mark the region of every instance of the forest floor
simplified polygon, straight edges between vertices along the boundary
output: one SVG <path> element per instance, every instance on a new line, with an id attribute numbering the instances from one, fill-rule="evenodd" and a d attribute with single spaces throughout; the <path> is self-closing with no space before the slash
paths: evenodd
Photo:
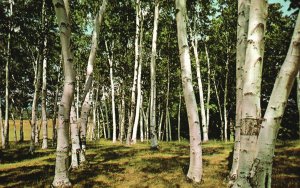
<path id="1" fill-rule="evenodd" d="M 156 151 L 149 150 L 149 143 L 146 142 L 128 146 L 119 143 L 113 144 L 111 141 L 103 140 L 98 141 L 88 142 L 87 156 L 88 164 L 70 172 L 70 179 L 74 187 L 120 187 L 125 188 L 130 187 L 134 188 L 153 187 L 157 188 L 188 187 L 198 187 L 217 188 L 226 187 L 227 179 L 232 153 L 233 142 L 226 143 L 218 141 L 212 141 L 203 144 L 203 165 L 204 172 L 202 185 L 192 185 L 186 178 L 189 162 L 189 145 L 187 141 L 160 142 L 160 149 Z M 0 151 L 0 187 L 50 187 L 53 180 L 55 167 L 55 148 L 51 147 L 46 150 L 42 150 L 39 146 L 34 155 L 28 154 L 29 144 L 28 140 L 22 143 L 10 142 L 10 149 Z M 293 188 L 300 187 L 300 141 L 293 141 L 285 142 L 281 141 L 277 143 L 273 168 L 272 183 L 272 187 L 279 188 Z"/>

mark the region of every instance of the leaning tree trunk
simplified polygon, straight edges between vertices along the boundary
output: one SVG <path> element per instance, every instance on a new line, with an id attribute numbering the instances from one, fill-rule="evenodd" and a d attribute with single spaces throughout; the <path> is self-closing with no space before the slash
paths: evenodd
<path id="1" fill-rule="evenodd" d="M 186 0 L 176 0 L 176 4 L 177 14 L 176 12 L 177 29 L 178 43 L 180 58 L 182 73 L 182 81 L 184 96 L 188 116 L 190 139 L 190 161 L 189 168 L 187 176 L 190 179 L 195 182 L 201 182 L 202 176 L 202 150 L 201 146 L 200 125 L 198 114 L 196 101 L 194 92 L 192 84 L 192 77 L 190 57 L 189 52 L 189 48 L 187 38 L 187 32 L 186 27 L 187 19 Z"/>
<path id="2" fill-rule="evenodd" d="M 285 60 L 276 79 L 267 109 L 266 110 L 258 137 L 257 144 L 256 157 L 253 163 L 250 176 L 251 180 L 251 187 L 271 187 L 272 165 L 273 160 L 274 156 L 275 144 L 277 138 L 278 132 L 280 125 L 282 119 L 289 95 L 293 86 L 294 81 L 300 67 L 300 13 L 298 13 L 298 17 L 288 52 Z"/>
<path id="3" fill-rule="evenodd" d="M 83 98 L 81 113 L 80 112 L 80 117 L 78 120 L 80 124 L 80 136 L 81 150 L 80 159 L 81 157 L 80 163 L 84 163 L 86 160 L 85 156 L 86 146 L 86 133 L 88 117 L 90 109 L 90 106 L 89 95 L 92 82 L 93 70 L 93 65 L 96 58 L 96 53 L 98 46 L 98 41 L 100 30 L 100 28 L 106 8 L 107 0 L 103 0 L 102 5 L 98 13 L 95 18 L 94 23 L 94 28 L 92 36 L 92 41 L 91 50 L 89 56 L 86 74 L 86 79 L 83 91 L 83 95 L 82 100 Z"/>
<path id="4" fill-rule="evenodd" d="M 241 109 L 243 93 L 243 74 L 246 54 L 247 40 L 248 27 L 250 4 L 250 0 L 239 0 L 238 3 L 238 18 L 237 31 L 236 64 L 236 108 L 235 131 L 235 139 L 233 155 L 233 160 L 231 169 L 229 177 L 232 181 L 236 180 L 238 171 L 239 158 L 240 148 L 240 139 L 241 117 Z"/>
<path id="5" fill-rule="evenodd" d="M 156 131 L 156 58 L 157 54 L 156 50 L 157 34 L 158 25 L 159 11 L 159 1 L 157 0 L 155 2 L 154 21 L 153 31 L 152 42 L 151 64 L 150 67 L 151 85 L 150 112 L 150 132 L 151 144 L 151 148 L 155 148 L 155 150 L 158 146 L 157 136 Z"/>
<path id="6" fill-rule="evenodd" d="M 70 187 L 71 183 L 69 179 L 69 175 L 68 171 L 69 165 L 69 134 L 70 114 L 71 106 L 74 96 L 74 85 L 75 79 L 72 62 L 73 60 L 71 53 L 71 47 L 70 42 L 71 30 L 68 1 L 66 0 L 53 0 L 53 4 L 54 6 L 60 33 L 60 38 L 62 49 L 63 62 L 64 78 L 64 85 L 62 97 L 59 106 L 59 111 L 58 115 L 59 123 L 57 130 L 57 148 L 56 153 L 55 176 L 51 186 L 58 187 Z"/>
<path id="7" fill-rule="evenodd" d="M 140 114 L 141 103 L 142 93 L 141 87 L 142 87 L 141 83 L 142 71 L 143 60 L 142 51 L 143 33 L 143 17 L 140 9 L 141 25 L 140 29 L 139 50 L 139 63 L 138 72 L 137 89 L 137 100 L 135 117 L 132 136 L 131 142 L 134 144 L 136 143 L 137 131 L 138 126 L 139 122 Z"/>
<path id="8" fill-rule="evenodd" d="M 140 0 L 136 0 L 135 2 L 136 4 L 136 25 L 135 44 L 135 57 L 134 74 L 132 90 L 131 99 L 131 105 L 130 116 L 129 120 L 127 133 L 126 144 L 129 145 L 131 140 L 131 136 L 132 132 L 133 124 L 134 113 L 136 104 L 136 92 L 138 72 L 139 56 L 139 49 L 138 44 L 139 46 L 140 25 L 140 8 L 141 10 Z"/>
<path id="9" fill-rule="evenodd" d="M 201 120 L 203 131 L 203 135 L 205 131 L 206 132 L 205 135 L 207 135 L 207 125 L 205 109 L 203 89 L 202 80 L 201 78 L 200 63 L 198 55 L 198 41 L 194 35 L 194 39 L 192 43 L 193 50 L 195 58 L 196 66 L 197 79 L 199 91 L 200 105 L 201 116 Z"/>
<path id="10" fill-rule="evenodd" d="M 241 116 L 240 149 L 238 175 L 236 182 L 234 183 L 234 187 L 250 187 L 248 180 L 251 166 L 255 156 L 257 138 L 261 124 L 261 109 L 260 105 L 262 70 L 264 47 L 264 36 L 266 28 L 267 6 L 267 2 L 259 0 L 252 0 L 250 5 L 249 22 L 246 53 L 243 77 L 243 93 L 241 111 Z"/>

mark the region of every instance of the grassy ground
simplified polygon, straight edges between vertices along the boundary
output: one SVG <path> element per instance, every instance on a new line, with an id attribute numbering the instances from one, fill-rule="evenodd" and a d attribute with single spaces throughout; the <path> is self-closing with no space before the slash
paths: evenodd
<path id="1" fill-rule="evenodd" d="M 166 188 L 179 187 L 204 187 L 211 188 L 226 187 L 226 178 L 228 174 L 230 165 L 228 162 L 230 158 L 233 142 L 226 143 L 213 141 L 203 144 L 203 158 L 204 172 L 203 181 L 200 186 L 189 183 L 185 177 L 188 169 L 189 159 L 189 150 L 188 141 L 179 142 L 160 142 L 160 151 L 153 151 L 149 150 L 149 143 L 140 143 L 130 146 L 125 146 L 119 143 L 113 145 L 111 141 L 101 140 L 88 143 L 88 147 L 87 158 L 89 162 L 87 166 L 71 171 L 70 176 L 71 181 L 75 187 L 119 187 L 123 188 L 130 187 L 134 188 L 151 187 Z M 29 140 L 22 143 L 17 143 L 11 142 L 11 149 L 0 152 L 0 187 L 49 187 L 54 177 L 55 149 L 52 147 L 46 150 L 38 149 L 34 155 L 28 154 Z M 300 143 L 295 141 L 293 142 L 282 142 L 278 143 L 275 155 L 272 181 L 273 187 L 289 187 L 293 188 L 300 187 Z M 30 128 L 25 128 L 25 135 Z"/>

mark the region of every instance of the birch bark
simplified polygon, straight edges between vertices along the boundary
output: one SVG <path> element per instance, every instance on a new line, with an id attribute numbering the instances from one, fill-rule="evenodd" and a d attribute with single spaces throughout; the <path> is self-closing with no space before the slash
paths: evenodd
<path id="1" fill-rule="evenodd" d="M 156 60 L 157 54 L 156 50 L 157 38 L 158 20 L 159 16 L 159 1 L 157 0 L 155 2 L 154 18 L 154 22 L 152 40 L 152 50 L 151 55 L 150 74 L 151 84 L 150 112 L 150 128 L 151 148 L 157 148 L 158 146 L 157 136 L 156 131 Z"/>
<path id="2" fill-rule="evenodd" d="M 195 182 L 201 182 L 202 176 L 202 150 L 201 146 L 200 125 L 197 109 L 197 106 L 194 92 L 192 84 L 192 78 L 190 57 L 189 52 L 189 48 L 187 40 L 187 31 L 186 27 L 187 19 L 186 0 L 175 0 L 176 8 L 176 17 L 177 27 L 178 43 L 180 58 L 182 72 L 181 77 L 182 75 L 182 81 L 184 96 L 188 116 L 190 139 L 190 161 L 189 168 L 187 176 L 190 179 Z"/>
<path id="3" fill-rule="evenodd" d="M 246 53 L 248 26 L 249 18 L 250 4 L 250 0 L 238 0 L 238 17 L 237 32 L 236 65 L 236 108 L 235 131 L 235 140 L 234 147 L 233 160 L 229 178 L 234 181 L 237 177 L 239 160 L 240 148 L 240 140 L 241 118 L 241 109 L 243 93 L 243 76 Z"/>
<path id="4" fill-rule="evenodd" d="M 71 105 L 73 100 L 74 90 L 74 83 L 75 79 L 72 62 L 73 60 L 71 53 L 71 49 L 70 40 L 71 31 L 68 2 L 67 0 L 52 0 L 54 6 L 60 33 L 60 38 L 62 49 L 64 77 L 65 79 L 62 97 L 59 106 L 59 124 L 57 130 L 57 144 L 56 155 L 55 172 L 55 176 L 51 186 L 56 187 L 70 187 L 71 183 L 69 179 L 69 174 L 68 170 L 69 166 L 69 133 L 70 115 Z"/>

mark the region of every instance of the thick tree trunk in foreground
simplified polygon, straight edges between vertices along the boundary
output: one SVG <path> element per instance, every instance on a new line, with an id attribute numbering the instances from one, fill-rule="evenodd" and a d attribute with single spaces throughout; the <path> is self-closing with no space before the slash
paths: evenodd
<path id="1" fill-rule="evenodd" d="M 136 25 L 135 44 L 135 56 L 134 73 L 133 84 L 132 88 L 131 101 L 131 105 L 130 116 L 129 120 L 127 133 L 126 144 L 129 145 L 131 140 L 131 136 L 133 127 L 134 114 L 136 105 L 136 91 L 138 74 L 139 54 L 139 44 L 140 26 L 140 14 L 141 16 L 140 9 L 141 9 L 140 0 L 135 0 L 136 7 Z"/>
<path id="2" fill-rule="evenodd" d="M 159 9 L 159 1 L 157 0 L 155 2 L 154 21 L 153 31 L 152 40 L 152 45 L 151 62 L 150 66 L 151 86 L 150 106 L 150 132 L 151 144 L 151 148 L 157 148 L 158 146 L 157 136 L 156 131 L 156 60 L 157 54 L 156 50 L 157 32 L 158 27 Z"/>
<path id="3" fill-rule="evenodd" d="M 241 110 L 241 115 L 240 150 L 239 159 L 238 176 L 236 182 L 234 183 L 234 187 L 245 187 L 250 186 L 248 181 L 248 177 L 253 160 L 254 160 L 256 147 L 257 138 L 261 124 L 261 109 L 260 105 L 261 93 L 262 67 L 263 62 L 264 46 L 264 36 L 266 29 L 267 6 L 268 6 L 266 1 L 256 0 L 252 0 L 250 5 L 249 22 L 247 45 L 244 69 L 243 78 L 243 96 Z"/>
<path id="4" fill-rule="evenodd" d="M 54 6 L 60 33 L 60 39 L 62 48 L 64 77 L 65 78 L 63 92 L 60 104 L 59 105 L 59 116 L 58 114 L 59 124 L 57 130 L 57 148 L 56 153 L 55 176 L 51 186 L 58 187 L 70 187 L 71 183 L 69 179 L 69 174 L 68 170 L 69 166 L 69 134 L 70 114 L 71 106 L 74 96 L 74 87 L 75 77 L 72 64 L 73 59 L 72 59 L 70 42 L 71 28 L 70 23 L 68 1 L 58 0 L 53 0 L 53 4 Z"/>
<path id="5" fill-rule="evenodd" d="M 180 58 L 182 73 L 182 82 L 187 113 L 188 115 L 189 128 L 190 138 L 190 161 L 189 168 L 187 176 L 190 179 L 195 182 L 201 182 L 202 176 L 202 150 L 201 146 L 200 125 L 198 114 L 196 101 L 192 84 L 192 78 L 190 57 L 189 52 L 189 48 L 187 40 L 187 36 L 186 25 L 187 21 L 186 0 L 176 0 L 176 7 L 177 11 L 176 15 L 177 27 L 178 43 Z"/>
<path id="6" fill-rule="evenodd" d="M 294 81 L 300 67 L 300 13 L 298 13 L 298 17 L 288 52 L 285 60 L 276 79 L 267 109 L 264 116 L 260 131 L 258 138 L 257 143 L 256 157 L 252 165 L 252 168 L 250 172 L 250 182 L 252 187 L 271 187 L 272 164 L 273 160 L 275 147 L 275 143 L 277 138 L 278 131 L 282 119 L 289 95 L 293 86 Z"/>
<path id="7" fill-rule="evenodd" d="M 243 74 L 246 54 L 247 40 L 248 27 L 250 4 L 250 0 L 239 0 L 238 3 L 238 17 L 237 32 L 236 65 L 236 108 L 235 131 L 235 140 L 234 147 L 233 160 L 231 169 L 229 177 L 231 180 L 235 180 L 237 177 L 239 160 L 240 146 L 240 139 L 241 117 L 241 109 L 243 93 Z"/>

